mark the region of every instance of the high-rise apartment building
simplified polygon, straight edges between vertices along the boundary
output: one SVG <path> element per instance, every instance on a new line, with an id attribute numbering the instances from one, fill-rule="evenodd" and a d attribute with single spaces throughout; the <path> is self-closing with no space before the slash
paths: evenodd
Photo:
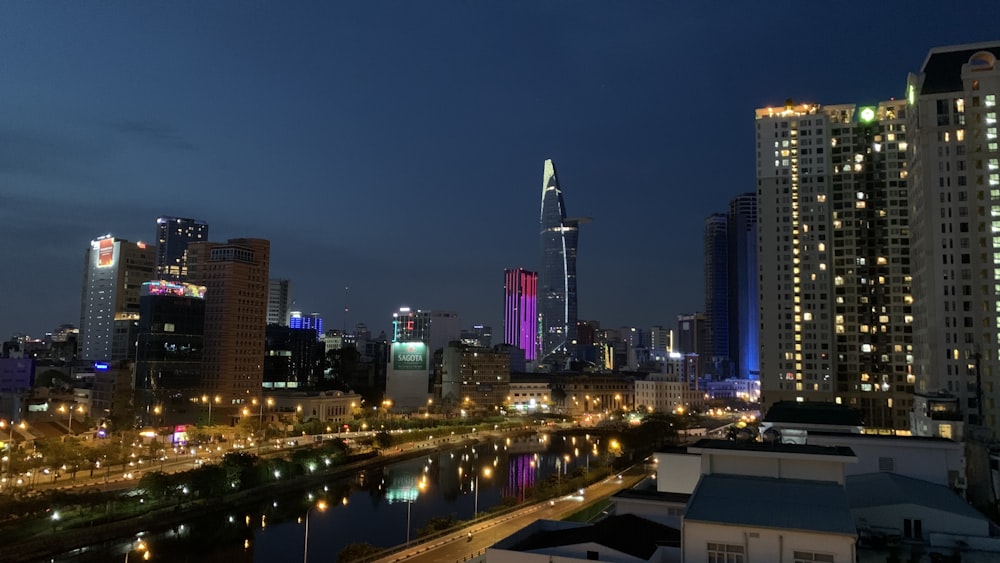
<path id="1" fill-rule="evenodd" d="M 135 331 L 130 329 L 137 326 L 140 307 L 140 290 L 143 282 L 147 281 L 154 275 L 155 249 L 141 242 L 131 243 L 127 240 L 116 239 L 110 234 L 94 239 L 85 253 L 79 343 L 79 359 L 85 361 L 112 361 L 133 359 Z"/>
<path id="2" fill-rule="evenodd" d="M 728 267 L 729 291 L 729 358 L 732 366 L 731 375 L 741 379 L 759 379 L 759 309 L 757 200 L 755 192 L 738 195 L 731 201 L 727 221 L 729 263 Z"/>
<path id="3" fill-rule="evenodd" d="M 724 379 L 730 376 L 730 337 L 729 316 L 730 302 L 728 215 L 721 213 L 716 213 L 709 216 L 704 222 L 704 256 L 705 312 L 708 325 L 708 340 L 705 344 L 708 353 L 706 374 L 715 379 Z"/>
<path id="4" fill-rule="evenodd" d="M 577 325 L 577 291 L 576 266 L 579 225 L 589 222 L 590 218 L 567 218 L 563 196 L 552 160 L 546 160 L 544 164 L 540 219 L 541 267 L 539 274 L 538 310 L 542 332 L 538 358 L 565 356 L 574 357 Z"/>
<path id="5" fill-rule="evenodd" d="M 174 281 L 185 281 L 187 274 L 187 247 L 190 242 L 208 241 L 208 226 L 206 222 L 194 219 L 165 216 L 157 218 L 156 278 Z"/>
<path id="6" fill-rule="evenodd" d="M 292 301 L 290 290 L 290 280 L 284 279 L 270 279 L 268 283 L 268 296 L 267 325 L 275 324 L 288 327 Z"/>
<path id="7" fill-rule="evenodd" d="M 908 143 L 914 289 L 914 371 L 918 403 L 914 411 L 915 433 L 959 438 L 961 422 L 988 427 L 995 437 L 1000 421 L 1000 275 L 1000 154 L 997 101 L 1000 96 L 1000 42 L 932 48 L 919 72 L 908 76 L 906 95 Z"/>
<path id="8" fill-rule="evenodd" d="M 191 243 L 188 248 L 188 281 L 206 287 L 206 298 L 202 377 L 206 394 L 211 397 L 220 396 L 222 405 L 230 406 L 241 404 L 261 395 L 265 332 L 268 297 L 268 282 L 270 243 L 265 239 L 242 238 L 231 239 L 224 243 L 214 242 Z"/>
<path id="9" fill-rule="evenodd" d="M 538 273 L 520 269 L 505 269 L 504 296 L 505 300 L 504 335 L 504 343 L 514 346 L 524 350 L 527 362 L 537 360 L 538 340 L 537 289 Z"/>
<path id="10" fill-rule="evenodd" d="M 708 354 L 707 348 L 708 334 L 708 324 L 705 313 L 700 312 L 688 314 L 682 314 L 677 316 L 677 331 L 674 352 L 680 353 L 686 356 L 694 365 L 692 376 L 696 379 L 700 378 L 706 371 L 705 365 Z"/>
<path id="11" fill-rule="evenodd" d="M 760 360 L 763 410 L 778 401 L 832 401 L 862 410 L 867 428 L 908 432 L 913 388 L 910 372 L 913 358 L 906 158 L 906 105 L 904 101 L 881 102 L 876 106 L 795 104 L 790 101 L 783 107 L 756 110 L 761 353 Z"/>

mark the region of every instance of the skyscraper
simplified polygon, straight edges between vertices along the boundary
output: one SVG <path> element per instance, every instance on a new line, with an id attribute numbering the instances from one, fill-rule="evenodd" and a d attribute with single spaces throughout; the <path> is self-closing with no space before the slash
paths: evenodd
<path id="1" fill-rule="evenodd" d="M 729 288 L 729 355 L 732 367 L 732 375 L 741 379 L 759 379 L 759 309 L 757 200 L 755 192 L 738 195 L 730 203 L 727 227 L 729 264 L 728 268 Z"/>
<path id="2" fill-rule="evenodd" d="M 904 101 L 882 101 L 876 106 L 795 104 L 789 100 L 783 107 L 756 110 L 760 303 L 761 379 L 763 409 L 778 401 L 832 401 L 860 409 L 867 427 L 891 431 L 908 431 L 913 387 L 908 375 L 913 361 L 908 212 L 905 153 L 906 139 Z"/>
<path id="3" fill-rule="evenodd" d="M 553 163 L 550 158 L 544 164 L 540 219 L 541 267 L 539 274 L 539 311 L 541 330 L 539 360 L 552 356 L 564 356 L 573 357 L 577 354 L 575 348 L 577 317 L 577 294 L 576 265 L 579 225 L 589 222 L 589 218 L 567 219 L 563 196 Z"/>
<path id="4" fill-rule="evenodd" d="M 729 367 L 730 352 L 729 302 L 730 295 L 728 218 L 726 214 L 716 213 L 709 216 L 704 222 L 704 256 L 705 312 L 708 325 L 708 339 L 706 343 L 708 355 L 707 361 L 704 365 L 713 379 L 724 379 L 730 376 Z"/>
<path id="5" fill-rule="evenodd" d="M 93 239 L 85 254 L 85 259 L 79 342 L 80 346 L 79 359 L 86 361 L 106 361 L 133 359 L 135 330 L 139 318 L 141 285 L 153 276 L 155 260 L 155 250 L 141 242 L 134 243 L 121 239 L 116 239 L 110 234 Z"/>
<path id="6" fill-rule="evenodd" d="M 206 394 L 222 397 L 222 404 L 230 406 L 241 404 L 261 395 L 268 292 L 268 279 L 270 242 L 262 239 L 243 238 L 230 240 L 224 243 L 210 242 L 191 243 L 188 248 L 189 281 L 206 287 L 204 345 L 202 376 Z"/>
<path id="7" fill-rule="evenodd" d="M 267 325 L 275 324 L 284 326 L 288 326 L 291 309 L 290 280 L 284 279 L 270 279 L 268 286 L 268 298 Z"/>
<path id="8" fill-rule="evenodd" d="M 504 296 L 505 300 L 504 343 L 524 349 L 526 361 L 537 360 L 538 342 L 537 288 L 538 278 L 538 273 L 520 269 L 505 269 Z"/>
<path id="9" fill-rule="evenodd" d="M 185 281 L 187 274 L 187 247 L 190 242 L 208 241 L 208 224 L 201 220 L 166 216 L 157 218 L 156 276 L 160 279 L 175 281 Z"/>
<path id="10" fill-rule="evenodd" d="M 166 425 L 195 422 L 195 418 L 189 409 L 191 399 L 197 400 L 203 390 L 201 371 L 205 310 L 204 287 L 181 282 L 151 281 L 142 284 L 136 354 L 135 386 L 137 393 L 134 405 L 143 424 Z"/>
<path id="11" fill-rule="evenodd" d="M 899 145 L 908 145 L 908 167 L 898 171 L 899 182 L 909 172 L 913 278 L 914 372 L 905 374 L 908 383 L 915 383 L 919 404 L 914 407 L 915 433 L 960 439 L 960 422 L 989 427 L 995 437 L 1000 427 L 1000 231 L 1000 147 L 998 139 L 998 99 L 1000 95 L 1000 42 L 932 48 L 919 72 L 908 76 L 906 103 L 906 138 L 884 139 Z M 951 413 L 943 413 L 929 404 L 945 395 L 952 398 Z"/>

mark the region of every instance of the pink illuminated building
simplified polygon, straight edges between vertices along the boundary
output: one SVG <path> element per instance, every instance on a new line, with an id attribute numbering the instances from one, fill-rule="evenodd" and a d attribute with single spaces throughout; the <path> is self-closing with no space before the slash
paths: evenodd
<path id="1" fill-rule="evenodd" d="M 538 273 L 520 269 L 505 269 L 505 283 L 504 287 L 505 305 L 504 343 L 521 348 L 525 353 L 525 359 L 529 361 L 537 360 L 538 342 L 537 289 Z"/>

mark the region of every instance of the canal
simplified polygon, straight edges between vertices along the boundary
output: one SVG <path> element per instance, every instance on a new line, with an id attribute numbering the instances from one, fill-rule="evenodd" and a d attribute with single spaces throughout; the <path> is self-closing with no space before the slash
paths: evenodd
<path id="1" fill-rule="evenodd" d="M 217 510 L 169 530 L 144 532 L 141 543 L 152 555 L 151 560 L 199 563 L 224 560 L 228 563 L 284 561 L 301 561 L 304 554 L 307 522 L 309 561 L 335 562 L 337 554 L 351 543 L 367 543 L 382 548 L 399 545 L 416 536 L 431 520 L 450 517 L 458 521 L 472 519 L 477 510 L 481 514 L 504 503 L 521 503 L 528 499 L 532 488 L 547 481 L 565 479 L 579 472 L 602 467 L 610 459 L 605 443 L 597 436 L 583 434 L 568 436 L 541 433 L 467 446 L 362 471 L 311 488 L 274 497 L 258 498 L 238 506 L 219 506 Z M 136 549 L 139 542 L 122 540 L 88 547 L 53 558 L 52 562 L 79 563 L 101 562 L 113 560 L 142 561 L 144 553 Z"/>

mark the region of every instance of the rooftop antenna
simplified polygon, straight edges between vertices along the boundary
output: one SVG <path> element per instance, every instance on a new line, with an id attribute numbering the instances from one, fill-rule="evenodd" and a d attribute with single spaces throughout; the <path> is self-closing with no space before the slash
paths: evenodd
<path id="1" fill-rule="evenodd" d="M 346 334 L 346 328 L 348 321 L 347 317 L 348 317 L 349 308 L 348 304 L 349 304 L 348 298 L 349 290 L 349 286 L 345 286 L 344 309 L 343 325 L 342 336 Z"/>

